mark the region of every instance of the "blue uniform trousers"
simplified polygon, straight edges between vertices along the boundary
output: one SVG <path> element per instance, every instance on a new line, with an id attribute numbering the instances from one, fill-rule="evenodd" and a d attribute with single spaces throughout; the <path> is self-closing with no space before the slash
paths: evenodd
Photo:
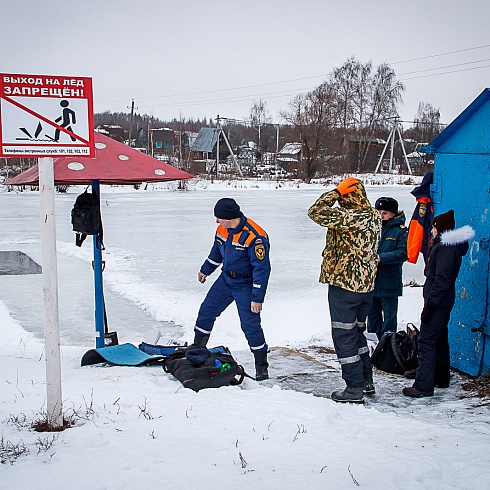
<path id="1" fill-rule="evenodd" d="M 366 339 L 364 332 L 366 328 L 365 321 L 371 304 L 373 292 L 363 293 L 352 292 L 329 284 L 328 297 L 332 328 L 332 336 L 336 353 L 342 369 L 342 377 L 349 388 L 364 388 L 364 382 L 372 373 L 372 366 Z"/>
<path id="2" fill-rule="evenodd" d="M 384 297 L 374 296 L 368 315 L 367 324 L 368 332 L 375 333 L 380 340 L 385 332 L 389 331 L 396 332 L 397 328 L 398 296 L 390 297 Z"/>
<path id="3" fill-rule="evenodd" d="M 235 278 L 226 276 L 222 273 L 210 288 L 206 297 L 201 305 L 196 323 L 195 330 L 198 334 L 205 335 L 211 334 L 216 318 L 234 301 L 236 302 L 242 330 L 245 335 L 250 348 L 253 353 L 266 352 L 268 348 L 261 325 L 261 320 L 260 313 L 253 313 L 251 310 L 252 294 L 252 278 Z"/>

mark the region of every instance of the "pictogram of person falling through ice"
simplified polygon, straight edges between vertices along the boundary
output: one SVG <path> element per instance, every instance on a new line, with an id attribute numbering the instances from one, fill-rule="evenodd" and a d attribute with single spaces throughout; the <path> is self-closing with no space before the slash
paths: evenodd
<path id="1" fill-rule="evenodd" d="M 76 124 L 76 119 L 75 112 L 68 108 L 69 104 L 68 100 L 63 100 L 60 102 L 60 106 L 63 107 L 62 116 L 58 117 L 55 121 L 57 123 L 61 122 L 60 126 L 72 132 L 73 134 L 73 130 L 70 124 Z M 55 131 L 54 140 L 58 143 L 60 135 L 60 130 L 58 127 Z M 75 141 L 77 139 L 72 135 L 70 135 L 72 141 Z"/>

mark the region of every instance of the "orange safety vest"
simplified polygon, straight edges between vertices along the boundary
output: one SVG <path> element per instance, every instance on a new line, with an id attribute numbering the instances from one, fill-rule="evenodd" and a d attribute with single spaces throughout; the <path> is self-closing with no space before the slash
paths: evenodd
<path id="1" fill-rule="evenodd" d="M 422 253 L 424 258 L 425 263 L 427 263 L 429 252 L 431 225 L 434 213 L 433 203 L 430 197 L 424 197 L 417 198 L 417 203 L 410 222 L 407 241 L 407 248 L 408 262 L 416 264 L 420 252 Z"/>

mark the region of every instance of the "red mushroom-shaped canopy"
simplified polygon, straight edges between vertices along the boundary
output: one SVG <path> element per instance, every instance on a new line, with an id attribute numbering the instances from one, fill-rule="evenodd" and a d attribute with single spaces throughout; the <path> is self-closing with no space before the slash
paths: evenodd
<path id="1" fill-rule="evenodd" d="M 110 184 L 117 185 L 132 184 L 144 182 L 157 182 L 171 180 L 190 179 L 192 175 L 125 145 L 97 132 L 95 132 L 95 158 L 62 157 L 54 160 L 54 175 L 55 185 L 66 185 L 89 184 L 94 180 L 99 180 L 100 184 Z M 35 165 L 28 170 L 7 181 L 6 185 L 39 185 L 38 165 Z"/>

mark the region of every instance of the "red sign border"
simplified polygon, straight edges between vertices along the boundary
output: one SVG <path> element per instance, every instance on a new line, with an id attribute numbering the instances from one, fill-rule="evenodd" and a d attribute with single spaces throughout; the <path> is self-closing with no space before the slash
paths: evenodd
<path id="1" fill-rule="evenodd" d="M 20 154 L 12 153 L 4 154 L 3 147 L 2 133 L 0 130 L 0 156 L 6 158 L 34 158 L 49 157 L 56 158 L 65 157 L 88 158 L 95 158 L 94 116 L 93 105 L 93 87 L 92 78 L 76 76 L 42 75 L 12 74 L 0 73 L 0 98 L 19 107 L 23 110 L 23 106 L 21 104 L 11 100 L 5 94 L 4 88 L 6 85 L 4 76 L 20 82 L 15 85 L 26 87 L 37 88 L 40 83 L 29 83 L 28 81 L 32 79 L 36 82 L 50 80 L 56 80 L 64 82 L 65 80 L 76 81 L 83 80 L 84 97 L 79 97 L 87 100 L 89 140 L 88 145 L 84 144 L 75 144 L 69 145 L 74 148 L 79 147 L 89 148 L 89 154 L 77 154 L 65 152 L 61 153 L 51 154 L 33 152 Z M 20 95 L 21 96 L 36 96 L 44 98 L 48 98 L 46 95 L 32 93 L 28 95 Z M 1 105 L 0 107 L 0 129 L 2 125 Z M 71 133 L 60 126 L 60 130 L 68 134 Z M 56 146 L 56 144 L 43 144 L 37 146 Z M 86 141 L 85 139 L 73 134 L 80 141 Z M 55 123 L 48 121 L 54 128 L 59 126 Z M 48 97 L 59 100 L 63 95 L 56 97 Z M 25 111 L 35 115 L 34 111 Z M 13 96 L 20 96 L 17 93 Z M 41 115 L 36 116 L 42 119 Z M 71 98 L 67 95 L 66 98 Z M 61 145 L 66 147 L 66 144 Z"/>

